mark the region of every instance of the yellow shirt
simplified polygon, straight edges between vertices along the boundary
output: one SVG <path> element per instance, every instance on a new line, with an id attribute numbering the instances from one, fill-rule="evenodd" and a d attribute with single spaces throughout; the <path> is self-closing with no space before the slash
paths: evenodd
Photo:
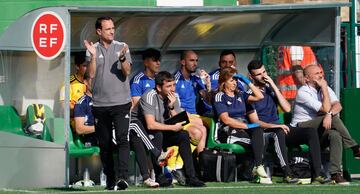
<path id="1" fill-rule="evenodd" d="M 71 75 L 70 78 L 70 108 L 73 109 L 75 104 L 81 96 L 83 96 L 86 91 L 86 85 L 77 78 L 76 75 Z M 64 101 L 65 99 L 65 86 L 63 85 L 60 92 L 60 101 Z"/>
<path id="2" fill-rule="evenodd" d="M 70 112 L 74 111 L 73 110 L 75 105 L 79 99 L 79 98 L 83 96 L 86 91 L 86 85 L 77 78 L 76 75 L 71 75 L 70 78 Z M 60 90 L 60 101 L 64 101 L 65 99 L 65 86 L 63 85 Z M 73 118 L 70 118 L 70 124 L 73 129 L 75 129 L 75 123 Z"/>

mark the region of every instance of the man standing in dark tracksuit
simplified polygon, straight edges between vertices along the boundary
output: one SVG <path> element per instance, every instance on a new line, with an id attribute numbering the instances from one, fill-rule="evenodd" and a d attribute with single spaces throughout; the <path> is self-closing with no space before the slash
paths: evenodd
<path id="1" fill-rule="evenodd" d="M 87 60 L 90 61 L 89 70 L 89 75 L 92 79 L 93 97 L 93 112 L 95 120 L 95 132 L 99 139 L 100 155 L 104 171 L 107 177 L 107 190 L 125 190 L 128 186 L 127 180 L 128 176 L 129 146 L 128 135 L 130 115 L 131 102 L 129 80 L 129 76 L 131 72 L 131 65 L 132 61 L 127 44 L 114 40 L 115 32 L 114 20 L 110 17 L 99 17 L 95 23 L 96 33 L 99 37 L 99 41 L 94 44 L 84 39 L 84 43 L 87 49 Z M 117 180 L 115 176 L 112 145 L 112 131 L 114 126 L 119 158 L 118 175 Z"/>

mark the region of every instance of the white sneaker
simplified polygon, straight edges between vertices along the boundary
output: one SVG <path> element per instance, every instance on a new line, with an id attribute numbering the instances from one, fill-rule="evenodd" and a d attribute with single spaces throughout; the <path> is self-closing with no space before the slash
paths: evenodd
<path id="1" fill-rule="evenodd" d="M 264 178 L 260 177 L 259 183 L 262 184 L 272 184 L 272 182 L 270 178 Z"/>
<path id="2" fill-rule="evenodd" d="M 82 180 L 78 181 L 72 186 L 77 187 L 94 187 L 95 185 L 95 183 L 91 180 Z"/>
<path id="3" fill-rule="evenodd" d="M 94 187 L 95 185 L 95 183 L 91 180 L 84 180 L 84 187 Z"/>
<path id="4" fill-rule="evenodd" d="M 268 178 L 268 177 L 263 165 L 259 165 L 259 166 L 254 167 L 252 172 L 254 176 L 255 175 L 256 175 L 262 178 Z"/>
<path id="5" fill-rule="evenodd" d="M 146 179 L 144 182 L 143 180 L 144 185 L 148 186 L 146 187 L 154 188 L 158 188 L 160 186 L 159 183 L 156 182 L 150 178 Z"/>

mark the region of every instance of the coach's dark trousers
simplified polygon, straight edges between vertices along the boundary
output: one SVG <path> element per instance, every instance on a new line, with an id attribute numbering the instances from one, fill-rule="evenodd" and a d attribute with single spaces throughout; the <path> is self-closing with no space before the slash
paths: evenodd
<path id="1" fill-rule="evenodd" d="M 118 157 L 119 161 L 118 172 L 118 178 L 121 179 L 127 180 L 128 176 L 129 147 L 128 134 L 129 129 L 130 115 L 130 111 L 131 103 L 127 103 L 129 104 L 106 107 L 93 107 L 93 113 L 95 120 L 95 131 L 99 139 L 100 155 L 105 174 L 107 175 L 107 185 L 115 184 L 115 175 L 113 155 L 112 132 L 113 128 L 115 129 L 116 145 L 118 149 Z"/>

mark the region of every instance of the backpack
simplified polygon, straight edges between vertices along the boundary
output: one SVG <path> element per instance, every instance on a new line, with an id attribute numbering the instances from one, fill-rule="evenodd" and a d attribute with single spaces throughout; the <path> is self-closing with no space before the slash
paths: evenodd
<path id="1" fill-rule="evenodd" d="M 292 171 L 294 179 L 295 178 L 311 178 L 311 168 L 310 164 L 309 159 L 303 157 L 295 156 L 297 157 L 292 157 L 289 162 L 290 165 L 289 165 Z"/>
<path id="2" fill-rule="evenodd" d="M 223 182 L 228 182 L 235 181 L 236 162 L 236 158 L 235 154 L 221 150 L 211 149 L 205 149 L 204 151 L 199 154 L 200 174 L 201 179 L 204 181 L 209 181 L 214 182 L 212 181 Z"/>

